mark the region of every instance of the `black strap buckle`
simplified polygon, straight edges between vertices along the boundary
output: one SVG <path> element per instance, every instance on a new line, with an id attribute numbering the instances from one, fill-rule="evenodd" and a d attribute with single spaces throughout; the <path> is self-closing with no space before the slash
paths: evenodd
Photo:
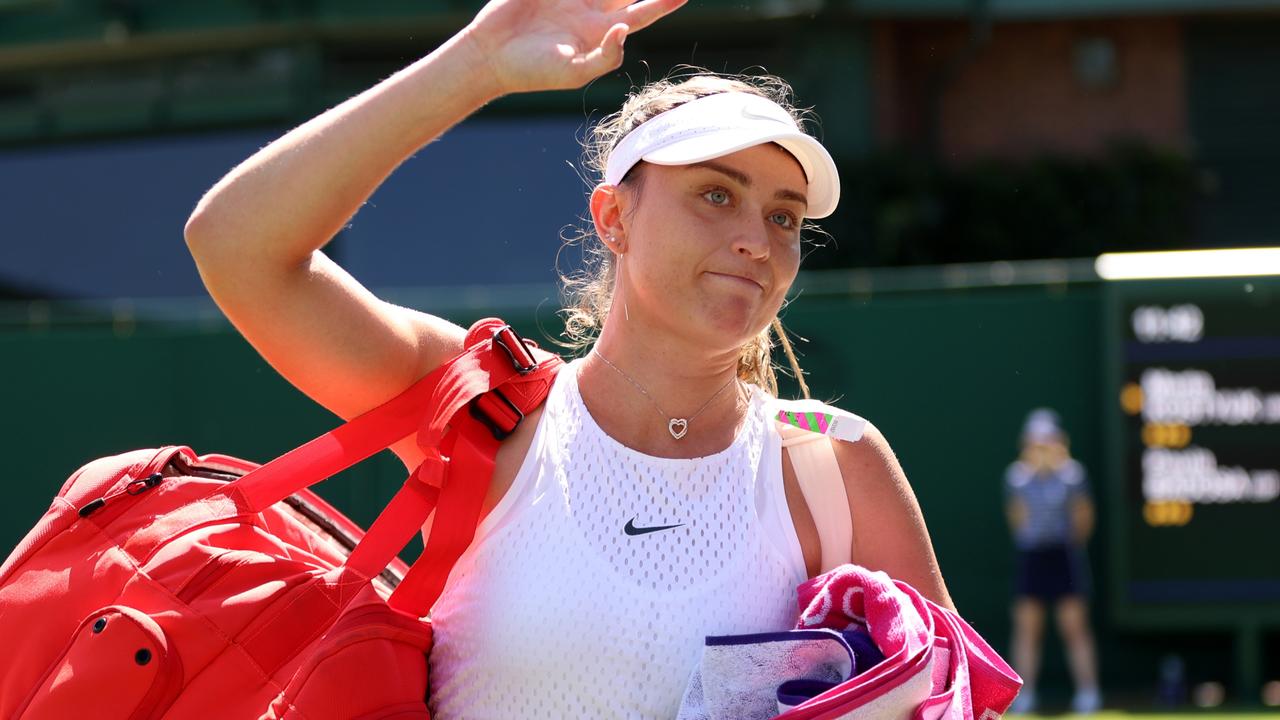
<path id="1" fill-rule="evenodd" d="M 523 338 L 517 334 L 510 325 L 505 325 L 495 331 L 493 337 L 494 344 L 503 349 L 510 358 L 517 372 L 522 375 L 528 374 L 537 368 L 538 363 Z"/>
<path id="2" fill-rule="evenodd" d="M 469 407 L 470 415 L 487 428 L 498 441 L 504 440 L 512 434 L 525 417 L 519 408 L 496 387 L 490 391 L 474 398 Z"/>

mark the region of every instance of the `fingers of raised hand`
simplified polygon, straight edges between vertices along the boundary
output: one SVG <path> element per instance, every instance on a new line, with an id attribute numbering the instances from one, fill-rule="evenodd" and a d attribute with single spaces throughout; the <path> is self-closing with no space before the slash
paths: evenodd
<path id="1" fill-rule="evenodd" d="M 580 73 L 588 80 L 592 79 L 621 65 L 623 45 L 630 28 L 625 24 L 619 23 L 612 26 L 606 33 L 599 46 L 582 55 L 572 59 L 572 64 L 578 67 Z"/>
<path id="2" fill-rule="evenodd" d="M 646 27 L 682 6 L 688 0 L 641 0 L 637 3 L 630 0 L 604 0 L 604 9 L 611 12 L 621 10 L 621 20 L 629 26 L 631 33 Z"/>

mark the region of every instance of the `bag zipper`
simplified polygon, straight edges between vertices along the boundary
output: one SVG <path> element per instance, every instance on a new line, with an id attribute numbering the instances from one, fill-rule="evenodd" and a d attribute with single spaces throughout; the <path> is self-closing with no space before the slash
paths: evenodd
<path id="1" fill-rule="evenodd" d="M 78 515 L 82 518 L 86 518 L 104 507 L 110 502 L 124 495 L 134 496 L 143 494 L 161 483 L 165 477 L 162 473 L 156 472 L 144 478 L 132 480 L 121 489 L 98 498 L 78 508 Z"/>
<path id="2" fill-rule="evenodd" d="M 102 509 L 107 505 L 123 495 L 138 496 L 150 490 L 163 482 L 166 477 L 162 467 L 161 471 L 154 472 L 143 478 L 130 481 L 121 489 L 93 500 L 78 508 L 79 517 L 86 518 Z M 164 464 L 164 468 L 173 466 L 181 476 L 197 477 L 228 482 L 238 479 L 239 475 L 228 472 L 196 467 L 184 462 L 180 454 L 176 454 Z"/>

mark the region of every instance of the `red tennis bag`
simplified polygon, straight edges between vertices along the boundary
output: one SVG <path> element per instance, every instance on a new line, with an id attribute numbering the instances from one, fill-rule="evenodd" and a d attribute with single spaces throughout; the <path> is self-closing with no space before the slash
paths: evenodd
<path id="1" fill-rule="evenodd" d="M 387 403 L 260 467 L 228 456 L 197 455 L 185 446 L 136 451 L 91 462 L 70 477 L 42 519 L 0 568 L 0 717 L 11 719 L 301 718 L 427 718 L 427 657 L 432 639 L 426 615 L 474 533 L 500 441 L 544 399 L 560 360 L 528 346 L 509 326 L 490 318 L 471 327 L 464 352 Z M 366 533 L 306 488 L 414 434 L 428 457 L 412 474 Z M 395 557 L 438 507 L 425 550 L 410 569 Z"/>

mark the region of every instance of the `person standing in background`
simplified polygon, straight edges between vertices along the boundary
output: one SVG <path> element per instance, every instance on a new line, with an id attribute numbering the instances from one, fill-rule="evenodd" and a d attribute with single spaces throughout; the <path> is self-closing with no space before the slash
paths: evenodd
<path id="1" fill-rule="evenodd" d="M 1095 514 L 1084 467 L 1069 455 L 1069 441 L 1056 412 L 1045 407 L 1031 411 L 1022 429 L 1020 457 L 1008 467 L 1005 476 L 1006 513 L 1017 551 L 1013 616 L 1012 664 L 1026 683 L 1010 712 L 1032 712 L 1036 706 L 1036 684 L 1040 664 L 1046 607 L 1053 606 L 1076 690 L 1071 707 L 1077 713 L 1095 713 L 1101 706 L 1094 641 L 1088 617 L 1087 600 L 1090 588 L 1086 546 L 1094 526 Z"/>

